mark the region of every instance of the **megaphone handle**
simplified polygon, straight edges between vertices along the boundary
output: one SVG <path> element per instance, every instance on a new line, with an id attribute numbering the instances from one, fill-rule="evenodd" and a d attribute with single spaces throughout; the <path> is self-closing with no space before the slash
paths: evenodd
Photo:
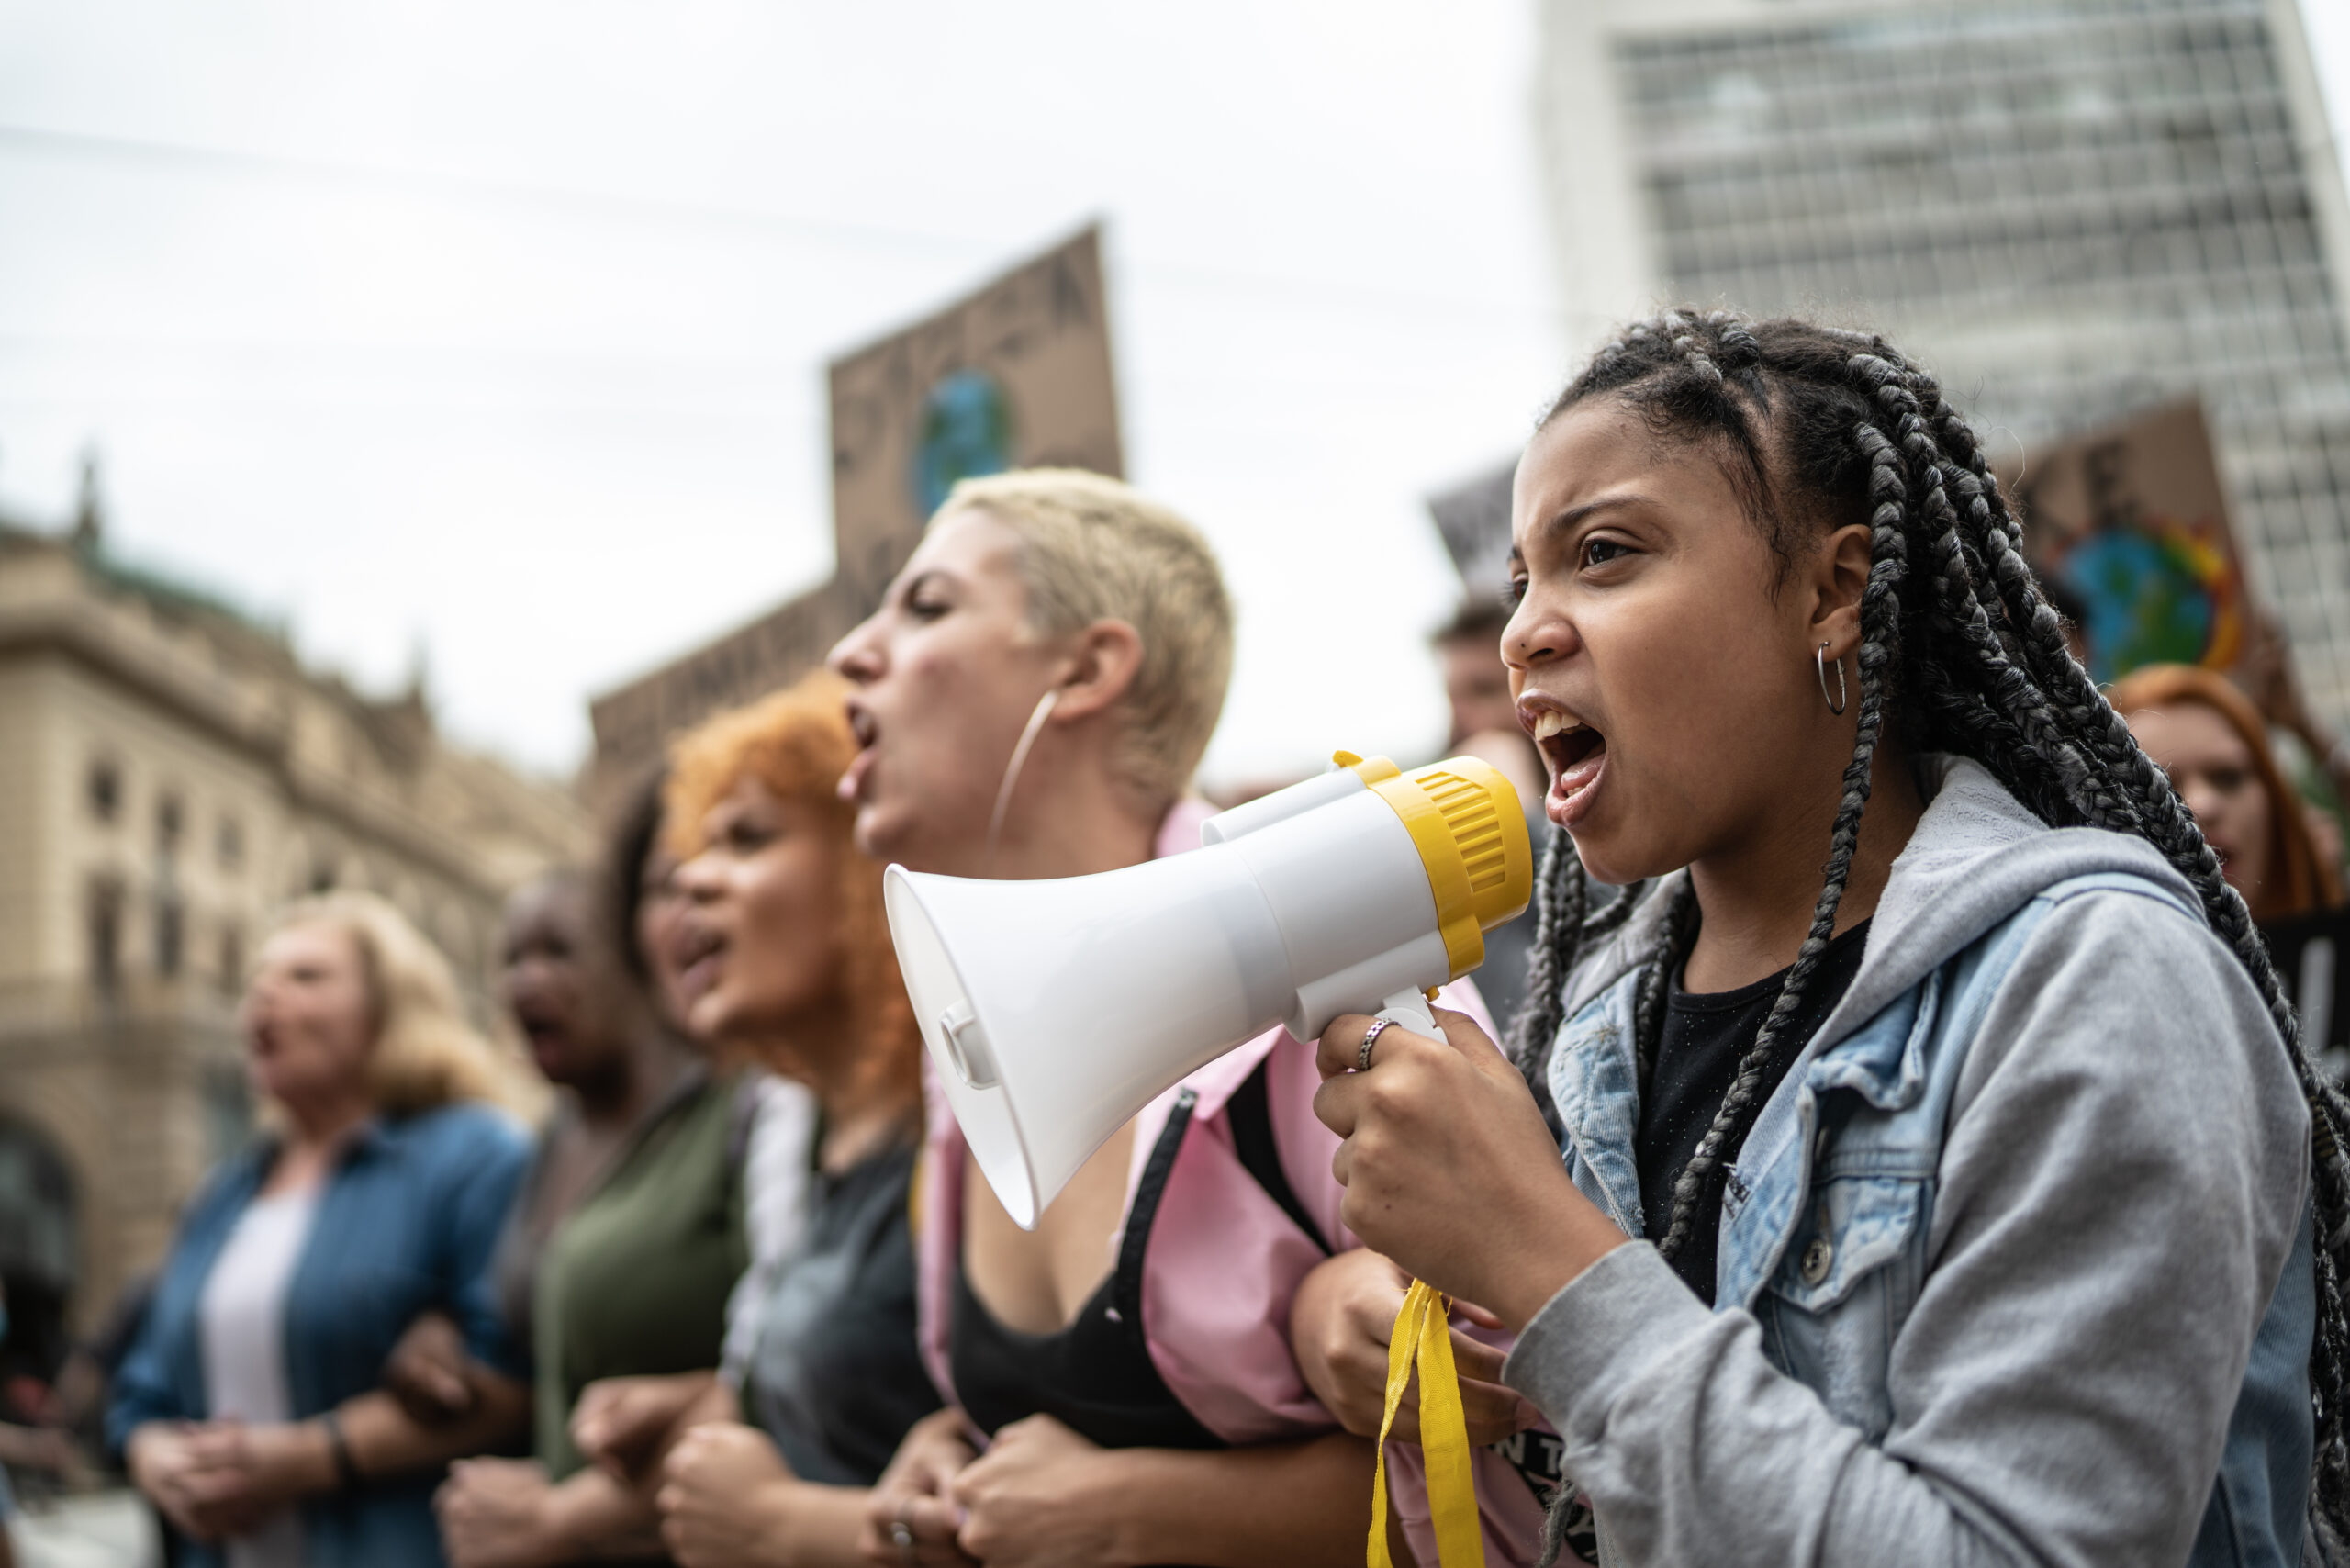
<path id="1" fill-rule="evenodd" d="M 1433 1018 L 1432 1012 L 1423 991 L 1411 988 L 1384 999 L 1376 1016 L 1402 1025 L 1418 1034 L 1439 1039 L 1443 1037 Z"/>

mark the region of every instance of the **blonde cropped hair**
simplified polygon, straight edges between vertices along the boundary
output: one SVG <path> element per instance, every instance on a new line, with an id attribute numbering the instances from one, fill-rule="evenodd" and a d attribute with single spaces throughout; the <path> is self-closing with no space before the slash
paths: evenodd
<path id="1" fill-rule="evenodd" d="M 1117 481 L 1080 470 L 1032 469 L 962 480 L 952 489 L 936 516 L 965 509 L 983 511 L 1019 537 L 1018 568 L 1028 592 L 1028 625 L 1046 635 L 1067 635 L 1105 618 L 1133 625 L 1142 644 L 1142 662 L 1118 709 L 1124 722 L 1111 763 L 1117 773 L 1155 811 L 1171 803 L 1188 785 L 1215 728 L 1228 685 L 1233 655 L 1234 613 L 1216 558 L 1203 535 L 1184 519 Z"/>
<path id="2" fill-rule="evenodd" d="M 447 958 L 386 900 L 362 891 L 337 891 L 300 899 L 285 907 L 274 924 L 276 931 L 318 924 L 345 933 L 358 953 L 371 1014 L 372 1045 L 367 1062 L 368 1090 L 374 1108 L 388 1116 L 407 1115 L 475 1100 L 518 1111 L 528 1108 L 517 1074 L 503 1064 L 488 1041 L 465 1020 Z"/>

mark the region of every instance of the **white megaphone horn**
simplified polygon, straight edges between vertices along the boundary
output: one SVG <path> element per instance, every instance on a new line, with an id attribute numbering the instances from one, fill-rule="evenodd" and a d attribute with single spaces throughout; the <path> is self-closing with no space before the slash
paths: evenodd
<path id="1" fill-rule="evenodd" d="M 1464 756 L 1404 774 L 1391 761 L 1338 753 L 1334 770 L 1206 820 L 1201 850 L 1098 875 L 1047 880 L 972 879 L 887 868 L 886 907 L 902 974 L 926 1044 L 973 1158 L 1013 1219 L 1028 1229 L 1074 1173 L 1125 1123 L 1183 1077 L 1277 1024 L 1309 1041 L 1345 1012 L 1378 1012 L 1433 1035 L 1424 994 L 1483 963 L 1483 932 L 1519 914 L 1530 898 L 1534 870 L 1528 827 L 1514 787 L 1490 765 Z"/>

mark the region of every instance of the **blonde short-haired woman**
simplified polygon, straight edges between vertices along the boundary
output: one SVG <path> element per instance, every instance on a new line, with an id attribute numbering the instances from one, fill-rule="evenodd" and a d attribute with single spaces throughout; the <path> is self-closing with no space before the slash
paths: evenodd
<path id="1" fill-rule="evenodd" d="M 445 959 L 386 902 L 341 892 L 292 905 L 263 946 L 241 1012 L 251 1085 L 270 1108 L 261 1137 L 214 1172 L 189 1207 L 164 1267 L 146 1325 L 119 1377 L 107 1427 L 138 1484 L 185 1541 L 181 1562 L 253 1568 L 435 1564 L 442 1559 L 429 1499 L 445 1462 L 518 1431 L 528 1409 L 521 1361 L 492 1299 L 489 1258 L 528 1157 L 524 1129 L 502 1106 L 510 1081 L 485 1041 L 464 1023 Z M 377 1383 L 386 1355 L 419 1314 L 437 1308 L 458 1322 L 478 1363 L 472 1414 L 446 1427 L 419 1427 Z"/>
<path id="2" fill-rule="evenodd" d="M 1113 1135 L 1029 1232 L 1019 1229 L 974 1169 L 950 1113 L 933 1104 L 918 1197 L 919 1319 L 925 1363 L 951 1407 L 914 1425 L 867 1505 L 867 1560 L 944 1568 L 968 1561 L 1177 1562 L 1230 1568 L 1360 1562 L 1370 1519 L 1373 1453 L 1312 1398 L 1292 1358 L 1286 1327 L 1294 1287 L 1329 1251 L 1354 1244 L 1338 1223 L 1332 1137 L 1312 1118 L 1313 1048 L 1275 1030 L 1194 1074 Z M 1203 809 L 1181 797 L 1216 722 L 1231 666 L 1233 614 L 1213 552 L 1191 525 L 1124 485 L 1091 475 L 1037 469 L 966 482 L 952 491 L 875 615 L 840 642 L 830 663 L 857 688 L 849 704 L 860 747 L 841 781 L 862 849 L 916 870 L 1009 879 L 1098 874 L 1197 846 Z"/>

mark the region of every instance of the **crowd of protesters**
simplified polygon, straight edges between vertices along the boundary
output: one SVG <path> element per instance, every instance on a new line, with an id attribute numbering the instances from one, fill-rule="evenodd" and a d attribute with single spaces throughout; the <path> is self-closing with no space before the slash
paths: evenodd
<path id="1" fill-rule="evenodd" d="M 1513 776 L 1549 837 L 1533 910 L 1439 1005 L 1440 1039 L 1343 1018 L 1317 1041 L 1271 1032 L 1196 1072 L 1118 1131 L 1027 1231 L 980 1179 L 925 1065 L 882 914 L 882 865 L 987 879 L 1085 876 L 1184 851 L 1206 812 L 1190 786 L 1225 700 L 1235 620 L 1215 559 L 1191 524 L 1113 480 L 1044 469 L 963 482 L 869 620 L 803 682 L 686 734 L 611 825 L 602 863 L 535 879 L 507 906 L 500 995 L 534 1075 L 466 1022 L 446 959 L 381 901 L 332 893 L 291 905 L 259 954 L 241 1016 L 263 1131 L 203 1185 L 114 1361 L 104 1440 L 165 1524 L 173 1562 L 241 1568 L 556 1565 L 1349 1564 L 1364 1556 L 1386 1419 L 1387 1553 L 1437 1568 L 1441 1506 L 1416 1447 L 1418 1392 L 1391 1402 L 1389 1332 L 1413 1278 L 1449 1293 L 1483 1551 L 1493 1563 L 2285 1562 L 2332 1551 L 2345 1517 L 2350 1122 L 2289 1002 L 2343 892 L 2337 802 L 2289 778 L 2255 701 L 2208 670 L 2147 668 L 2101 693 L 2084 674 L 1964 420 L 1889 344 L 1805 325 L 1676 313 L 1637 326 L 1584 370 L 1543 420 L 1518 468 L 1510 610 L 1467 606 L 1437 639 L 1455 716 L 1450 741 Z"/>

